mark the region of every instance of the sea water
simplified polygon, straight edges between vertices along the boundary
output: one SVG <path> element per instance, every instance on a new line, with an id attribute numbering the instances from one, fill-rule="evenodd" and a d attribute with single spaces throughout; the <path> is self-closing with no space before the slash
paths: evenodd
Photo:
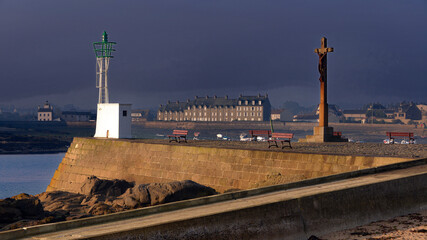
<path id="1" fill-rule="evenodd" d="M 44 192 L 49 184 L 54 173 L 66 153 L 58 153 L 56 154 L 24 154 L 0 155 L 0 199 L 10 197 L 21 193 L 36 194 Z"/>

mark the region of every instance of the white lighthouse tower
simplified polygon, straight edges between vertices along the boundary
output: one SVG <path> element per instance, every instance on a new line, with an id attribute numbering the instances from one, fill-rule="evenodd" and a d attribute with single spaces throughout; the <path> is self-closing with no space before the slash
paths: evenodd
<path id="1" fill-rule="evenodd" d="M 109 103 L 108 84 L 108 71 L 110 59 L 113 58 L 112 53 L 114 51 L 113 46 L 117 43 L 113 42 L 109 42 L 107 33 L 104 31 L 101 42 L 97 42 L 93 43 L 95 53 L 97 61 L 96 70 L 97 74 L 96 79 L 96 87 L 99 88 L 99 95 L 97 107 L 97 116 L 95 137 L 104 138 L 131 138 L 131 104 Z"/>

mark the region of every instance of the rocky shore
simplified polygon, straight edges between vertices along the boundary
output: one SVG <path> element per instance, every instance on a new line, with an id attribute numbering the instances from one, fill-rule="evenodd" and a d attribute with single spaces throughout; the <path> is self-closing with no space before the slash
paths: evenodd
<path id="1" fill-rule="evenodd" d="M 59 136 L 36 136 L 20 134 L 9 133 L 5 132 L 0 132 L 0 154 L 28 154 L 51 153 L 66 152 L 68 147 L 73 139 Z"/>
<path id="2" fill-rule="evenodd" d="M 189 180 L 166 183 L 136 184 L 122 180 L 103 180 L 93 176 L 87 179 L 81 187 L 79 193 L 73 193 L 60 191 L 46 192 L 34 196 L 23 193 L 13 197 L 0 200 L 0 230 L 2 231 L 41 224 L 76 219 L 105 214 L 171 202 L 206 196 L 216 194 L 214 189 L 199 184 Z"/>
<path id="3" fill-rule="evenodd" d="M 350 239 L 359 240 L 365 239 L 374 240 L 398 239 L 403 240 L 408 240 L 427 239 L 427 211 L 422 211 L 422 212 L 405 215 L 386 220 L 375 222 L 362 226 L 332 233 L 322 236 L 318 239 L 339 240 L 346 240 Z"/>

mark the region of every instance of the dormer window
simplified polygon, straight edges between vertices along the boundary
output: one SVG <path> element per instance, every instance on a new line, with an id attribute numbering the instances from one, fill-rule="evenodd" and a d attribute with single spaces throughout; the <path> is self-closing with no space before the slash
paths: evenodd
<path id="1" fill-rule="evenodd" d="M 259 100 L 258 103 L 260 106 L 262 104 L 261 100 Z"/>
<path id="2" fill-rule="evenodd" d="M 239 99 L 238 104 L 241 105 L 241 101 Z"/>
<path id="3" fill-rule="evenodd" d="M 246 105 L 248 105 L 248 101 L 246 99 L 245 104 Z"/>
<path id="4" fill-rule="evenodd" d="M 255 100 L 253 100 L 252 103 L 252 105 L 255 105 Z"/>

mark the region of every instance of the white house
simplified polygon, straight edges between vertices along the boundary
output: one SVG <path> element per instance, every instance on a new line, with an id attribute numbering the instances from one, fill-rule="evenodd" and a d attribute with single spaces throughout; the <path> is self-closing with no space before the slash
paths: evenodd
<path id="1" fill-rule="evenodd" d="M 46 102 L 43 106 L 43 107 L 38 106 L 38 111 L 37 115 L 38 121 L 52 121 L 53 119 L 53 108 L 46 100 Z"/>
<path id="2" fill-rule="evenodd" d="M 96 131 L 94 137 L 105 138 L 131 138 L 131 104 L 107 103 L 99 103 L 97 106 L 97 110 Z"/>

